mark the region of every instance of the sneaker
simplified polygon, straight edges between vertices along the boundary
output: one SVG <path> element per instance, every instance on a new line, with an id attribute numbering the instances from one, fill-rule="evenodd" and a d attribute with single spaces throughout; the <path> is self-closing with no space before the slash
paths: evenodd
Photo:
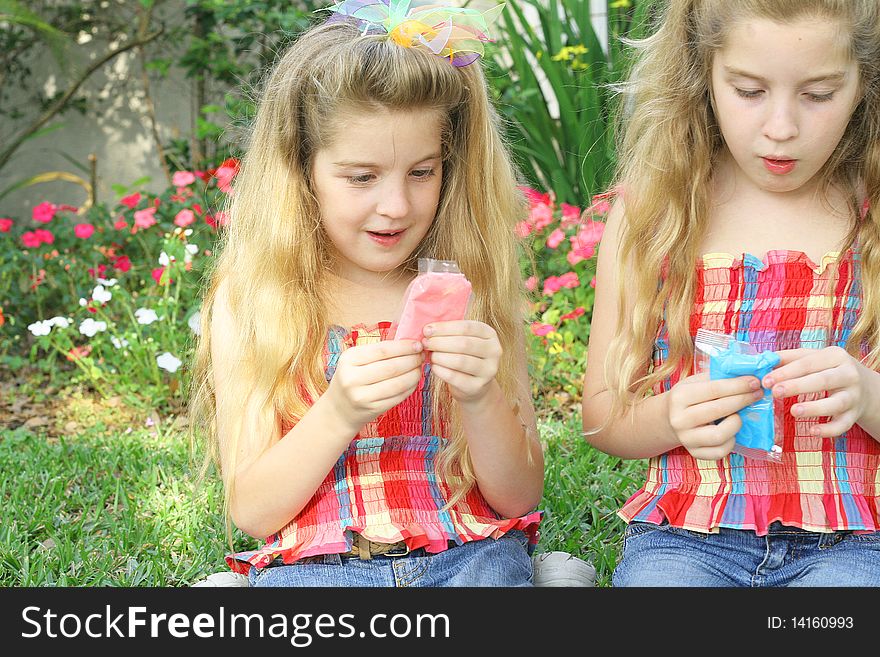
<path id="1" fill-rule="evenodd" d="M 555 551 L 551 552 L 534 554 L 532 558 L 533 570 L 533 584 L 537 587 L 594 587 L 596 580 L 596 572 L 594 567 L 589 563 L 566 552 Z"/>
<path id="2" fill-rule="evenodd" d="M 249 580 L 247 576 L 230 571 L 213 573 L 206 578 L 192 585 L 192 587 L 249 587 Z"/>

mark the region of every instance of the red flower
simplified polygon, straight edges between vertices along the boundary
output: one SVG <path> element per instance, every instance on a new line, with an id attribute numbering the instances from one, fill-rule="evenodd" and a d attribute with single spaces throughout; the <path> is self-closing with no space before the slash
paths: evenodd
<path id="1" fill-rule="evenodd" d="M 9 232 L 13 224 L 12 219 L 6 218 L 0 218 L 0 232 Z"/>
<path id="2" fill-rule="evenodd" d="M 53 234 L 49 231 L 44 229 L 38 229 L 33 232 L 41 241 L 47 244 L 51 244 L 54 242 L 54 238 Z"/>
<path id="3" fill-rule="evenodd" d="M 124 219 L 120 217 L 114 224 L 114 228 L 117 230 L 121 230 L 127 227 L 129 225 L 128 224 Z"/>
<path id="4" fill-rule="evenodd" d="M 166 269 L 165 267 L 158 267 L 160 268 L 153 269 L 151 273 L 152 276 L 158 285 L 163 285 L 163 283 L 162 279 Z M 168 285 L 174 282 L 170 277 L 166 277 L 164 284 L 165 285 Z"/>
<path id="5" fill-rule="evenodd" d="M 584 307 L 578 307 L 572 311 L 561 316 L 560 320 L 564 321 L 567 320 L 574 319 L 581 316 L 586 312 Z"/>
<path id="6" fill-rule="evenodd" d="M 131 262 L 128 256 L 123 255 L 116 258 L 113 265 L 116 269 L 124 273 L 131 269 Z"/>
<path id="7" fill-rule="evenodd" d="M 531 324 L 530 328 L 532 333 L 537 336 L 544 336 L 551 332 L 555 330 L 555 327 L 552 325 L 535 321 Z"/>
<path id="8" fill-rule="evenodd" d="M 543 194 L 529 187 L 522 186 L 518 188 L 522 191 L 526 198 L 532 206 L 540 204 L 544 204 L 549 205 L 551 202 L 551 198 L 549 194 Z"/>
<path id="9" fill-rule="evenodd" d="M 84 223 L 75 225 L 74 229 L 74 233 L 76 237 L 83 239 L 87 239 L 92 236 L 96 228 L 90 224 Z"/>
<path id="10" fill-rule="evenodd" d="M 107 270 L 107 264 L 99 264 L 97 268 L 97 274 L 95 268 L 89 268 L 88 271 L 89 275 L 93 277 L 97 277 L 104 278 Z"/>
<path id="11" fill-rule="evenodd" d="M 137 192 L 125 197 L 120 200 L 120 204 L 124 205 L 132 209 L 136 207 L 140 201 L 141 197 L 140 193 Z"/>
<path id="12" fill-rule="evenodd" d="M 51 222 L 57 212 L 60 208 L 54 204 L 47 202 L 42 202 L 33 208 L 32 215 L 33 220 L 42 223 L 47 223 Z"/>
<path id="13" fill-rule="evenodd" d="M 43 243 L 50 244 L 54 242 L 54 237 L 50 231 L 38 229 L 38 230 L 23 233 L 21 237 L 23 245 L 27 248 L 38 248 Z"/>
<path id="14" fill-rule="evenodd" d="M 0 307 L 0 326 L 3 326 L 5 323 L 5 318 L 4 316 L 2 307 Z"/>

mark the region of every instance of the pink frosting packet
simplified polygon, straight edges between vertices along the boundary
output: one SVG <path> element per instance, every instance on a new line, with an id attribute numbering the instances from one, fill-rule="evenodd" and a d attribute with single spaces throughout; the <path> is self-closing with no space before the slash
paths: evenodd
<path id="1" fill-rule="evenodd" d="M 472 289 L 470 282 L 459 270 L 456 262 L 430 259 L 419 259 L 420 272 L 412 281 L 405 292 L 403 310 L 397 328 L 394 339 L 403 339 L 422 340 L 424 326 L 432 322 L 441 321 L 461 320 L 465 317 Z"/>

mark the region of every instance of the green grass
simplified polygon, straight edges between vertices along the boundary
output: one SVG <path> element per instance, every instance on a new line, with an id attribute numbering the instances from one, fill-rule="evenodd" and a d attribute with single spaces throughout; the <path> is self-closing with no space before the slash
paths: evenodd
<path id="1" fill-rule="evenodd" d="M 18 429 L 0 436 L 0 509 L 0 586 L 187 586 L 213 572 L 225 570 L 226 536 L 221 510 L 223 493 L 214 479 L 198 487 L 186 437 L 179 431 L 142 428 L 125 433 L 100 425 L 60 440 Z M 594 562 L 599 586 L 608 586 L 620 546 L 623 524 L 614 514 L 622 501 L 637 488 L 643 464 L 639 462 L 624 463 L 590 448 L 580 437 L 577 417 L 565 423 L 551 420 L 542 422 L 542 434 L 547 443 L 545 498 L 541 506 L 545 511 L 539 551 L 564 550 Z M 244 549 L 256 543 L 238 532 L 234 535 L 235 549 Z"/>

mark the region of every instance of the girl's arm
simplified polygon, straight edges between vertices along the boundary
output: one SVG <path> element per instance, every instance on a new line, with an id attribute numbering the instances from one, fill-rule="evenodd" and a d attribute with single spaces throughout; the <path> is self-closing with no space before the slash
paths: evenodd
<path id="1" fill-rule="evenodd" d="M 589 342 L 582 403 L 582 419 L 586 439 L 601 451 L 623 458 L 646 458 L 658 455 L 682 445 L 696 458 L 717 460 L 732 450 L 736 433 L 742 425 L 736 412 L 756 400 L 761 394 L 759 381 L 754 377 L 740 377 L 710 382 L 705 375 L 695 375 L 682 379 L 667 392 L 647 397 L 628 407 L 625 413 L 609 421 L 611 398 L 605 382 L 605 362 L 609 346 L 617 330 L 618 302 L 618 270 L 627 270 L 617 265 L 620 230 L 624 215 L 623 202 L 618 198 L 609 214 L 597 262 L 596 291 Z M 645 354 L 645 374 L 648 369 L 650 354 Z"/>
<path id="2" fill-rule="evenodd" d="M 250 381 L 243 378 L 241 363 L 233 352 L 235 323 L 221 285 L 216 298 L 211 320 L 211 349 L 214 372 L 218 435 L 224 484 L 232 487 L 230 514 L 235 525 L 251 536 L 264 538 L 276 532 L 295 517 L 312 497 L 340 456 L 363 425 L 411 394 L 420 379 L 423 357 L 420 344 L 409 341 L 385 342 L 348 349 L 340 358 L 331 386 L 292 429 L 283 435 L 274 408 L 263 409 Z"/>
<path id="3" fill-rule="evenodd" d="M 462 425 L 480 492 L 492 508 L 501 515 L 508 518 L 520 516 L 534 509 L 540 501 L 543 490 L 543 454 L 538 438 L 526 363 L 524 339 L 519 340 L 515 359 L 518 384 L 518 409 L 514 410 L 505 397 L 495 377 L 501 354 L 501 347 L 494 330 L 483 322 L 464 320 L 436 323 L 425 328 L 425 348 L 432 351 L 432 372 L 449 385 L 454 399 L 461 411 Z"/>

